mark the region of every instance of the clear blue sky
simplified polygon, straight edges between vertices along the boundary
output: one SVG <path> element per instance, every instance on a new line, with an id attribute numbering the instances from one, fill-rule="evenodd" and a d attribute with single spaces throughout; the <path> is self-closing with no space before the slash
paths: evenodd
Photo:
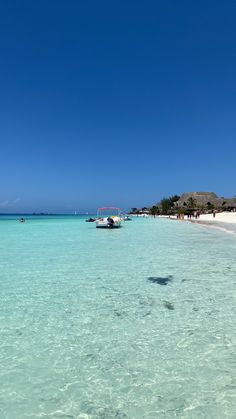
<path id="1" fill-rule="evenodd" d="M 91 210 L 101 205 L 117 205 L 126 208 L 153 204 L 164 196 L 187 191 L 214 191 L 220 195 L 231 196 L 236 194 L 235 178 L 236 138 L 236 1 L 193 1 L 159 0 L 84 1 L 76 0 L 9 1 L 0 4 L 0 189 L 0 211 L 80 211 Z"/>

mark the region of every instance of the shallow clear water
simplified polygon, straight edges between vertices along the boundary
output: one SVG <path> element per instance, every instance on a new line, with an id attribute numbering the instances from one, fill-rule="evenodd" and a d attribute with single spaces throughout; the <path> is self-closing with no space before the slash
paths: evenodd
<path id="1" fill-rule="evenodd" d="M 236 310 L 235 284 L 236 280 L 236 236 L 202 226 L 160 219 L 135 219 L 118 230 L 101 230 L 79 217 L 38 217 L 21 224 L 13 220 L 0 220 L 0 287 L 1 295 L 0 318 L 0 419 L 31 418 L 101 418 L 105 419 L 138 418 L 236 418 L 236 334 L 235 330 Z"/>

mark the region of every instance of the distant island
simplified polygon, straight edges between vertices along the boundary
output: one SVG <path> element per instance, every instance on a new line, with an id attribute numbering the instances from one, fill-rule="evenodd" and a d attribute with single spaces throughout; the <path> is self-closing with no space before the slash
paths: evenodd
<path id="1" fill-rule="evenodd" d="M 185 214 L 183 215 L 193 214 L 193 212 L 197 211 L 202 214 L 209 213 L 215 211 L 219 212 L 228 211 L 236 211 L 236 197 L 230 198 L 219 197 L 213 192 L 188 192 L 181 195 L 182 196 L 175 195 L 168 197 L 164 197 L 162 200 L 151 207 L 135 208 L 131 208 L 130 214 L 137 215 L 141 214 L 162 215 L 166 215 Z"/>

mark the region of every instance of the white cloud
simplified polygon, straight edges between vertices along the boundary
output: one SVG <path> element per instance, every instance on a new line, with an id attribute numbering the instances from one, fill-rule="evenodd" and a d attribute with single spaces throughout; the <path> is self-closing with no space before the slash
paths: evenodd
<path id="1" fill-rule="evenodd" d="M 20 201 L 22 199 L 18 197 L 11 202 L 14 204 Z"/>

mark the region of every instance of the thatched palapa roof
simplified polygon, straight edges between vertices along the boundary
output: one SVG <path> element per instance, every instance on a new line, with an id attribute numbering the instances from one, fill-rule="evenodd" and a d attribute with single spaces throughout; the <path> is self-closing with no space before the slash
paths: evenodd
<path id="1" fill-rule="evenodd" d="M 214 192 L 190 192 L 188 193 L 184 193 L 176 203 L 176 206 L 181 207 L 185 206 L 190 198 L 193 198 L 197 206 L 201 207 L 210 204 L 214 205 L 216 207 L 220 207 L 226 199 L 219 198 Z"/>

